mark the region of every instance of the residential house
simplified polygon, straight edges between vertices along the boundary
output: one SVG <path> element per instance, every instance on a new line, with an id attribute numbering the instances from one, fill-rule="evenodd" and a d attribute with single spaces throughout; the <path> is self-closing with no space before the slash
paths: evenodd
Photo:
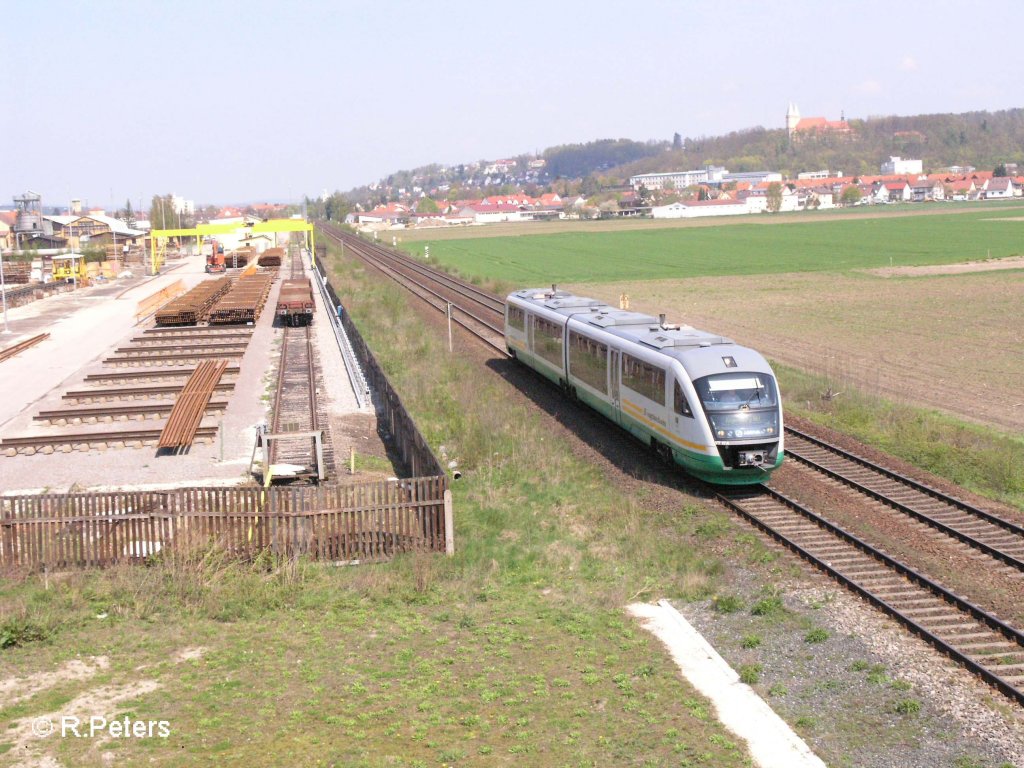
<path id="1" fill-rule="evenodd" d="M 978 199 L 978 190 L 974 181 L 968 178 L 948 182 L 947 186 L 950 198 L 954 200 L 974 200 Z"/>
<path id="2" fill-rule="evenodd" d="M 985 193 L 985 199 L 1001 199 L 1012 198 L 1015 194 L 1015 186 L 1012 179 L 1008 177 L 998 177 L 989 180 Z"/>
<path id="3" fill-rule="evenodd" d="M 882 202 L 905 202 L 911 200 L 911 186 L 905 181 L 900 182 L 887 182 L 881 187 L 886 191 Z"/>
<path id="4" fill-rule="evenodd" d="M 928 200 L 943 200 L 945 197 L 944 186 L 942 182 L 938 180 L 925 180 L 914 182 L 911 186 L 911 200 L 915 202 L 922 202 Z"/>
<path id="5" fill-rule="evenodd" d="M 830 209 L 836 207 L 834 200 L 834 192 L 831 186 L 818 186 L 804 191 L 804 195 L 800 202 L 799 207 L 807 209 Z"/>

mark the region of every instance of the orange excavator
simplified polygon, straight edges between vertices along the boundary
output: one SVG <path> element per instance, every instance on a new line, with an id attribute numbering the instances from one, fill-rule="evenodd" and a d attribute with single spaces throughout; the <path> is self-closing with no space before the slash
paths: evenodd
<path id="1" fill-rule="evenodd" d="M 222 273 L 226 271 L 224 256 L 224 246 L 215 239 L 210 239 L 209 242 L 204 242 L 203 250 L 206 255 L 206 265 L 205 269 L 207 273 Z"/>

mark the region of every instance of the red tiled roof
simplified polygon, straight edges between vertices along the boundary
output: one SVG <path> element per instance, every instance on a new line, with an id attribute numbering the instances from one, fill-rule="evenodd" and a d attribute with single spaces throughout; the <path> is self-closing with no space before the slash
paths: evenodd
<path id="1" fill-rule="evenodd" d="M 830 121 L 823 117 L 807 117 L 800 120 L 796 125 L 794 131 L 850 131 L 849 125 L 846 120 L 834 121 Z"/>

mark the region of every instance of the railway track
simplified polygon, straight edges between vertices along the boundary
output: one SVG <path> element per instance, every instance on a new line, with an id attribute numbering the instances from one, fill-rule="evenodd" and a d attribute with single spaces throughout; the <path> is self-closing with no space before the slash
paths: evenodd
<path id="1" fill-rule="evenodd" d="M 326 467 L 332 467 L 330 444 L 327 427 L 328 421 L 320 411 L 317 395 L 317 374 L 313 336 L 310 325 L 295 326 L 284 325 L 276 388 L 273 407 L 272 433 L 323 431 L 323 460 Z M 276 465 L 294 465 L 298 477 L 317 478 L 317 453 L 314 437 L 278 437 L 270 443 L 270 461 Z M 293 253 L 290 270 L 293 277 L 302 277 L 304 270 L 300 255 Z"/>
<path id="2" fill-rule="evenodd" d="M 759 491 L 717 494 L 722 503 L 770 536 L 895 619 L 912 632 L 1020 704 L 1024 704 L 1024 634 L 984 610 L 944 588 L 932 579 L 900 563 L 796 501 L 765 487 Z"/>
<path id="3" fill-rule="evenodd" d="M 401 285 L 442 314 L 446 314 L 450 304 L 452 321 L 505 357 L 509 356 L 504 341 L 503 321 L 504 315 L 504 301 L 465 282 L 440 273 L 379 245 L 369 243 L 353 235 L 341 232 L 329 226 L 321 227 L 322 232 L 344 246 L 346 250 Z"/>
<path id="4" fill-rule="evenodd" d="M 932 578 L 900 562 L 799 503 L 768 488 L 742 494 L 717 494 L 721 502 L 758 528 L 894 618 L 904 626 L 1020 704 L 1024 705 L 1024 634 L 966 598 L 949 591 Z M 868 498 L 888 506 L 1007 565 L 1024 570 L 1024 527 L 799 431 L 788 428 L 786 452 L 797 461 L 815 469 L 822 477 L 841 482 Z M 483 298 L 478 288 L 436 272 L 414 260 L 329 226 L 320 229 L 352 254 L 400 284 L 434 308 L 445 313 L 449 302 L 457 307 L 452 319 L 501 355 L 506 355 L 502 329 L 503 303 L 495 297 Z"/>
<path id="5" fill-rule="evenodd" d="M 1018 524 L 947 494 L 806 433 L 787 427 L 786 453 L 790 457 L 874 500 L 881 502 L 897 512 L 923 523 L 1024 573 L 1024 528 Z"/>

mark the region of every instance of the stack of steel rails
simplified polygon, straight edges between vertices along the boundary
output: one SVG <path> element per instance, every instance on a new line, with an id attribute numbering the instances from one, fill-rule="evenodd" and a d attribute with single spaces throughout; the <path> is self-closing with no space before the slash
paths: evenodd
<path id="1" fill-rule="evenodd" d="M 266 249 L 258 258 L 258 265 L 262 267 L 279 267 L 285 254 L 285 249 L 280 247 Z"/>
<path id="2" fill-rule="evenodd" d="M 166 449 L 175 450 L 189 447 L 194 440 L 213 393 L 229 363 L 225 360 L 200 362 L 186 383 L 174 404 L 158 440 L 158 449 Z"/>
<path id="3" fill-rule="evenodd" d="M 186 293 L 176 298 L 164 307 L 157 311 L 155 321 L 157 326 L 169 326 L 192 325 L 207 319 L 208 313 L 213 304 L 228 291 L 231 286 L 229 278 L 224 277 L 216 279 L 203 281 Z"/>
<path id="4" fill-rule="evenodd" d="M 225 295 L 217 303 L 209 313 L 209 324 L 226 324 L 253 323 L 258 319 L 268 296 L 274 277 L 272 273 L 258 273 L 239 278 Z"/>

